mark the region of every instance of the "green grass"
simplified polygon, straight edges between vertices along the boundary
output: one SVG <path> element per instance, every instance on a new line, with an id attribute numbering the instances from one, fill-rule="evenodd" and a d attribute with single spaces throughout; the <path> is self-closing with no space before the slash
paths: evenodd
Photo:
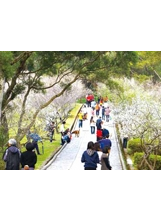
<path id="1" fill-rule="evenodd" d="M 79 104 L 77 103 L 74 108 L 74 110 L 73 108 L 69 114 L 68 118 L 66 122 L 66 128 L 70 127 L 72 124 L 75 118 L 75 117 L 79 110 L 82 105 L 83 104 Z"/>
<path id="2" fill-rule="evenodd" d="M 61 137 L 60 133 L 55 133 L 55 140 L 51 143 L 47 137 L 44 140 L 43 138 L 44 150 L 44 154 L 40 155 L 37 155 L 37 162 L 35 166 L 35 169 L 40 169 L 52 155 L 56 150 L 60 147 Z M 77 103 L 74 108 L 73 108 L 69 114 L 68 119 L 67 118 L 65 128 L 69 128 L 71 126 L 75 119 L 75 117 L 79 110 L 82 105 L 82 104 Z M 0 153 L 0 169 L 4 169 L 4 165 L 5 166 L 3 159 L 2 161 L 2 153 Z M 39 147 L 40 153 L 42 153 L 42 144 L 40 142 L 38 143 Z M 21 152 L 24 152 L 26 150 L 25 147 L 22 147 L 21 150 Z M 21 142 L 21 144 L 26 142 L 26 138 L 24 138 Z M 13 135 L 13 131 L 11 131 L 12 136 Z"/>
<path id="3" fill-rule="evenodd" d="M 0 170 L 6 169 L 5 168 L 5 163 L 2 159 L 3 153 L 1 151 L 0 156 Z"/>

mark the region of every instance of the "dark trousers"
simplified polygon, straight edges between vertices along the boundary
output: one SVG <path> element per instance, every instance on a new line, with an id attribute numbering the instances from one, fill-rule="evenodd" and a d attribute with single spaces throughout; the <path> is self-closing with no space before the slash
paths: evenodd
<path id="1" fill-rule="evenodd" d="M 96 170 L 96 168 L 89 167 L 85 167 L 84 170 Z"/>
<path id="2" fill-rule="evenodd" d="M 99 110 L 96 110 L 96 116 L 99 116 Z"/>
<path id="3" fill-rule="evenodd" d="M 37 142 L 33 142 L 34 146 L 34 148 L 36 149 L 38 156 L 40 153 L 39 148 Z"/>
<path id="4" fill-rule="evenodd" d="M 83 120 L 79 120 L 79 128 L 82 128 L 83 124 Z"/>
<path id="5" fill-rule="evenodd" d="M 53 141 L 54 131 L 53 131 L 49 133 L 50 137 L 50 142 L 52 142 Z"/>
<path id="6" fill-rule="evenodd" d="M 91 107 L 91 101 L 87 101 L 86 103 L 88 107 Z"/>
<path id="7" fill-rule="evenodd" d="M 64 140 L 64 134 L 65 133 L 61 132 L 61 145 L 64 145 L 65 141 Z"/>

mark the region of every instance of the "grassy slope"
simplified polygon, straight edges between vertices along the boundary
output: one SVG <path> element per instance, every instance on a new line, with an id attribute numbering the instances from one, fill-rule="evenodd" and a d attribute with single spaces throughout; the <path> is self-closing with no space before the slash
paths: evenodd
<path id="1" fill-rule="evenodd" d="M 50 144 L 49 138 L 46 138 L 43 143 L 44 143 L 44 154 L 40 155 L 37 155 L 37 160 L 36 169 L 38 169 L 45 163 L 47 159 L 49 159 L 52 154 L 60 147 L 60 143 L 61 137 L 60 139 L 60 134 L 55 134 L 55 141 L 54 141 L 51 143 Z M 74 108 L 69 114 L 69 116 L 66 122 L 65 128 L 69 128 L 72 124 L 75 118 L 75 117 L 79 110 L 82 105 L 83 104 L 77 103 Z M 5 165 L 3 160 L 2 159 L 2 153 L 0 153 L 0 168 L 1 170 L 4 169 Z M 40 152 L 42 153 L 42 144 L 40 143 L 38 143 Z M 21 143 L 26 142 L 26 138 L 24 138 L 21 142 Z M 21 152 L 25 151 L 26 149 L 23 147 L 21 150 Z M 14 134 L 12 131 L 11 134 Z"/>
<path id="2" fill-rule="evenodd" d="M 38 160 L 36 165 L 36 169 L 39 169 L 53 153 L 55 151 L 60 147 L 60 134 L 56 134 L 55 137 L 56 140 L 51 143 L 50 142 L 49 140 L 45 140 L 44 143 L 44 154 L 42 155 L 38 155 Z M 82 105 L 83 104 L 76 104 L 74 109 L 70 112 L 69 116 L 66 122 L 65 128 L 69 128 L 72 124 L 74 120 L 77 113 Z M 41 143 L 39 143 L 40 153 L 41 151 L 41 147 L 42 147 Z"/>

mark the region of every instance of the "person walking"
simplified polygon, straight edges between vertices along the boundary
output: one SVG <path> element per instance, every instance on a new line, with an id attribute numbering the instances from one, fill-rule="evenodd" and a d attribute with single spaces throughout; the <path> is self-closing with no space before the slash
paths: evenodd
<path id="1" fill-rule="evenodd" d="M 101 170 L 112 170 L 112 168 L 109 161 L 109 156 L 111 148 L 112 147 L 107 146 L 103 148 L 103 152 L 101 158 Z"/>
<path id="2" fill-rule="evenodd" d="M 103 128 L 102 131 L 102 138 L 104 139 L 108 137 L 109 135 L 109 130 L 105 128 Z"/>
<path id="3" fill-rule="evenodd" d="M 105 110 L 106 123 L 107 122 L 109 122 L 110 114 L 111 111 L 109 107 L 108 106 Z"/>
<path id="4" fill-rule="evenodd" d="M 91 141 L 89 142 L 88 142 L 87 146 L 87 150 L 83 152 L 81 159 L 81 162 L 84 163 L 85 163 L 84 166 L 84 170 L 95 170 L 97 169 L 97 165 L 99 162 L 99 158 L 98 154 L 95 149 L 94 147 L 94 143 Z"/>
<path id="5" fill-rule="evenodd" d="M 91 115 L 90 122 L 91 134 L 95 134 L 95 123 L 93 115 L 92 117 Z"/>
<path id="6" fill-rule="evenodd" d="M 20 168 L 20 163 L 21 153 L 17 146 L 17 143 L 15 139 L 9 139 L 8 143 L 8 147 L 5 151 L 3 155 L 3 159 L 6 163 L 5 170 L 19 170 Z"/>
<path id="7" fill-rule="evenodd" d="M 97 129 L 96 134 L 96 141 L 100 141 L 102 138 L 102 129 Z"/>
<path id="8" fill-rule="evenodd" d="M 108 135 L 107 133 L 106 138 L 104 138 L 98 141 L 100 145 L 102 150 L 105 148 L 103 147 L 109 146 L 107 147 L 112 147 L 112 143 L 110 139 L 109 138 L 109 133 Z"/>
<path id="9" fill-rule="evenodd" d="M 26 144 L 26 151 L 21 154 L 21 160 L 20 160 L 22 167 L 22 169 L 26 169 L 26 168 L 30 170 L 34 170 L 35 166 L 35 165 L 37 162 L 37 156 L 34 150 L 34 146 L 32 142 L 31 144 L 30 142 Z"/>
<path id="10" fill-rule="evenodd" d="M 81 110 L 78 114 L 78 119 L 79 123 L 77 124 L 79 124 L 79 128 L 82 128 L 83 126 L 83 112 Z"/>
<path id="11" fill-rule="evenodd" d="M 102 129 L 102 126 L 103 122 L 100 116 L 96 121 L 96 126 L 98 130 Z"/>
<path id="12" fill-rule="evenodd" d="M 102 150 L 100 146 L 99 142 L 95 142 L 94 145 L 94 150 L 96 150 L 99 156 L 99 160 L 101 160 Z"/>
<path id="13" fill-rule="evenodd" d="M 96 111 L 96 116 L 98 117 L 99 116 L 100 108 L 99 103 L 96 103 L 95 109 Z"/>
<path id="14" fill-rule="evenodd" d="M 55 123 L 56 122 L 52 121 L 49 126 L 49 132 L 50 142 L 53 142 L 51 141 L 55 140 L 54 134 L 55 128 Z M 54 136 L 54 139 L 53 138 Z"/>
<path id="15" fill-rule="evenodd" d="M 102 120 L 105 120 L 105 108 L 106 107 L 102 106 Z"/>

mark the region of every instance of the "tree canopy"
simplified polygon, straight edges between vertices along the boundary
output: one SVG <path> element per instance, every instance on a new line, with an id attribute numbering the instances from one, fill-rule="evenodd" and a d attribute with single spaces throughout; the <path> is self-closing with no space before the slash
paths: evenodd
<path id="1" fill-rule="evenodd" d="M 140 72 L 147 66 L 142 62 L 146 60 L 150 62 L 150 57 L 156 55 L 154 61 L 150 63 L 151 67 L 158 68 L 160 64 L 159 61 L 159 53 L 153 53 L 149 55 L 143 52 L 123 51 L 48 51 L 29 51 L 17 52 L 15 51 L 11 52 L 0 52 L 0 95 L 0 119 L 1 125 L 3 125 L 7 133 L 8 130 L 7 117 L 7 112 L 12 109 L 14 100 L 20 96 L 24 97 L 21 106 L 21 112 L 19 116 L 17 136 L 19 135 L 19 140 L 23 137 L 29 128 L 31 128 L 35 121 L 39 112 L 53 102 L 57 98 L 62 95 L 65 91 L 69 90 L 72 84 L 78 80 L 82 80 L 85 85 L 93 90 L 97 87 L 97 83 L 100 82 L 116 87 L 118 85 L 113 83 L 113 77 L 119 77 L 126 76 L 131 77 L 133 73 L 139 70 Z M 41 93 L 45 94 L 50 88 L 54 89 L 58 85 L 60 86 L 60 90 L 51 94 L 49 99 L 38 106 L 33 112 L 33 114 L 29 123 L 23 127 L 22 126 L 23 119 L 26 112 L 26 104 L 29 103 L 29 96 L 32 92 L 33 94 Z M 53 77 L 49 83 L 44 81 L 44 78 Z M 138 62 L 141 62 L 140 66 Z"/>

